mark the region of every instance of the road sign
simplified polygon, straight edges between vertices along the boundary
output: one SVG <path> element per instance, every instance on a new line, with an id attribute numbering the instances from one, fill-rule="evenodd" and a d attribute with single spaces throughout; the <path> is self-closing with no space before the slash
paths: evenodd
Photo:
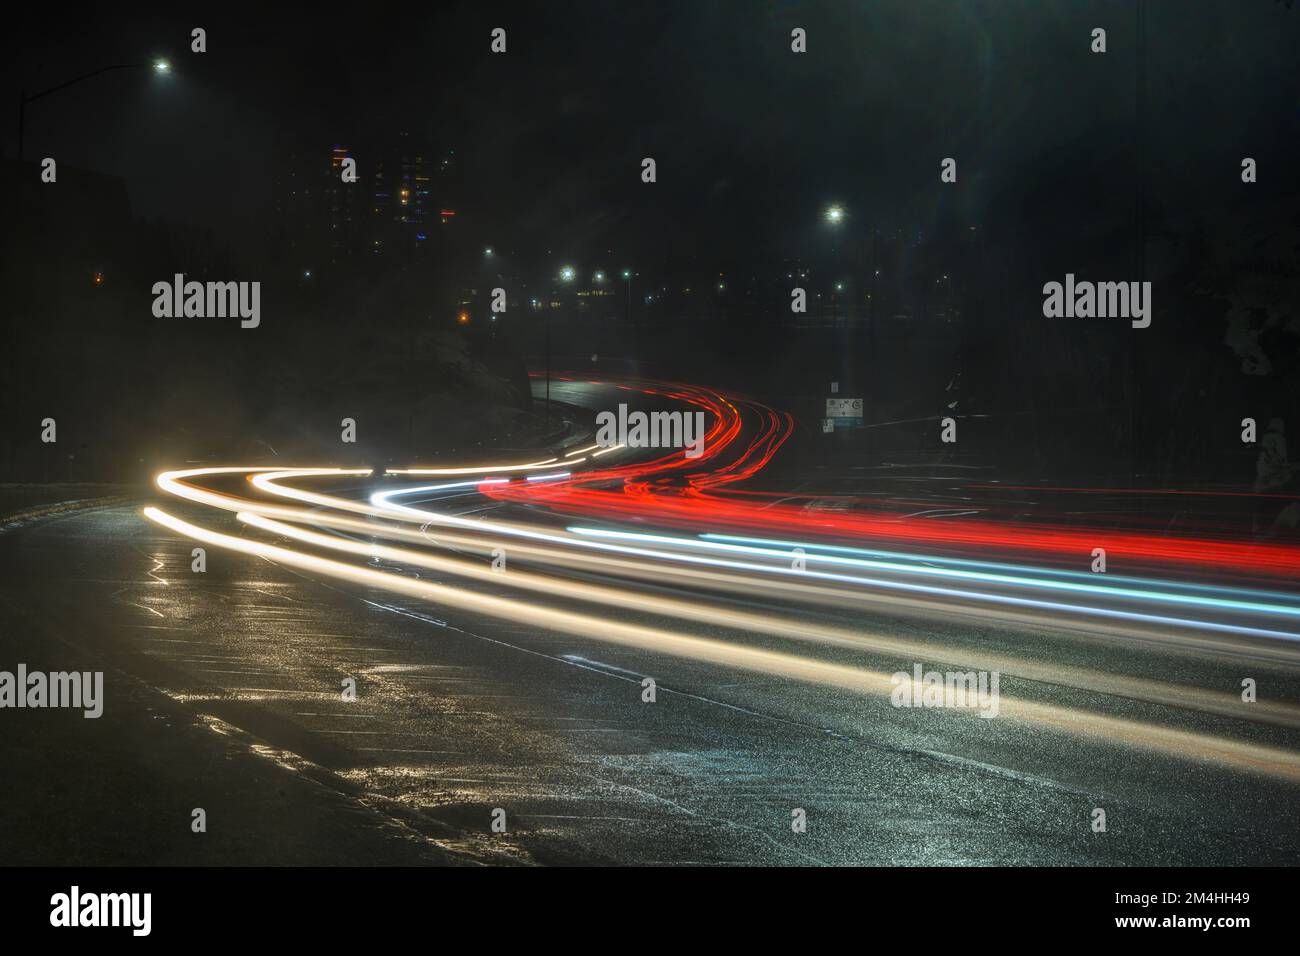
<path id="1" fill-rule="evenodd" d="M 854 428 L 862 427 L 863 421 L 863 398 L 827 398 L 826 403 L 826 415 L 824 422 L 829 421 L 832 429 L 827 429 L 824 423 L 823 430 Z"/>

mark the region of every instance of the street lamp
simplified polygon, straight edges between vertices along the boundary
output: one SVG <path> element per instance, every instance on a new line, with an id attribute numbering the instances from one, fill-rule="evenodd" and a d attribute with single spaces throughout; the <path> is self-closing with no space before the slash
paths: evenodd
<path id="1" fill-rule="evenodd" d="M 842 223 L 845 217 L 845 211 L 839 204 L 832 204 L 825 209 L 824 218 L 831 225 L 838 225 Z"/>
<path id="2" fill-rule="evenodd" d="M 24 153 L 25 133 L 25 118 L 27 104 L 99 75 L 117 70 L 149 68 L 156 74 L 166 74 L 170 72 L 170 63 L 164 59 L 156 59 L 150 63 L 136 63 L 118 64 L 99 68 L 40 92 L 29 96 L 24 92 L 20 93 L 20 108 L 18 138 L 18 161 L 22 161 Z"/>
<path id="3" fill-rule="evenodd" d="M 620 274 L 625 281 L 627 286 L 627 300 L 625 318 L 625 326 L 630 327 L 631 321 L 632 281 L 635 274 L 633 270 L 624 268 Z"/>
<path id="4" fill-rule="evenodd" d="M 551 409 L 550 392 L 551 372 L 550 319 L 550 301 L 548 301 L 544 316 L 545 362 L 545 369 L 546 383 L 545 387 L 546 423 L 549 429 Z M 559 270 L 559 278 L 561 282 L 567 284 L 575 279 L 576 273 L 574 267 L 566 265 Z M 551 297 L 554 298 L 555 292 L 554 283 L 552 283 Z"/>

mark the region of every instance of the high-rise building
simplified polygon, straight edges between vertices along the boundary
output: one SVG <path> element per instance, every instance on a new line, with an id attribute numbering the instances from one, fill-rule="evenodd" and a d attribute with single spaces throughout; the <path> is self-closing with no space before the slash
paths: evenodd
<path id="1" fill-rule="evenodd" d="M 357 250 L 357 232 L 355 225 L 361 203 L 358 198 L 357 187 L 359 183 L 346 183 L 342 181 L 344 159 L 355 159 L 349 147 L 336 144 L 331 149 L 329 182 L 324 188 L 327 205 L 326 211 L 330 262 L 337 265 L 341 260 L 354 254 Z"/>
<path id="2" fill-rule="evenodd" d="M 335 144 L 327 151 L 296 153 L 290 156 L 277 172 L 274 186 L 274 208 L 281 230 L 279 241 L 298 266 L 309 268 L 336 265 L 357 253 L 361 247 L 358 233 L 359 211 L 363 201 L 359 196 L 360 183 L 342 182 L 343 160 L 354 157 L 351 147 Z"/>
<path id="3" fill-rule="evenodd" d="M 418 250 L 426 242 L 435 202 L 432 189 L 428 148 L 403 131 L 394 141 L 376 152 L 372 160 L 371 198 L 369 251 L 372 255 L 406 253 Z"/>
<path id="4" fill-rule="evenodd" d="M 439 214 L 439 225 L 444 226 L 455 226 L 459 208 L 461 191 L 461 171 L 460 162 L 454 150 L 447 150 L 439 158 L 437 173 L 437 195 Z"/>
<path id="5" fill-rule="evenodd" d="M 280 228 L 279 244 L 300 269 L 318 268 L 376 256 L 413 256 L 430 244 L 439 229 L 456 222 L 459 168 L 454 151 L 448 151 L 435 161 L 432 149 L 404 131 L 388 142 L 356 148 L 338 143 L 326 150 L 293 154 L 276 174 L 274 205 Z M 344 160 L 356 161 L 357 182 L 343 182 Z"/>

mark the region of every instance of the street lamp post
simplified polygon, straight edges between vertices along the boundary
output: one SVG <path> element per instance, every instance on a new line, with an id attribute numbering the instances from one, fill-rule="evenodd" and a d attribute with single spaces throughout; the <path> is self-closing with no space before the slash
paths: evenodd
<path id="1" fill-rule="evenodd" d="M 103 67 L 81 75 L 50 88 L 30 96 L 20 92 L 20 109 L 18 135 L 18 160 L 22 162 L 25 142 L 25 120 L 27 104 L 99 75 L 110 72 L 126 69 L 151 68 L 155 73 L 164 74 L 171 72 L 168 60 L 160 59 L 147 63 L 139 63 L 117 64 Z"/>
<path id="2" fill-rule="evenodd" d="M 621 273 L 627 285 L 627 302 L 625 316 L 625 326 L 630 328 L 631 322 L 632 280 L 634 273 L 629 269 L 624 269 Z"/>
<path id="3" fill-rule="evenodd" d="M 545 391 L 546 425 L 549 430 L 551 416 L 551 401 L 550 396 L 551 374 L 551 350 L 550 321 L 551 301 L 548 300 L 544 318 L 545 362 L 545 376 L 546 380 Z M 563 266 L 559 273 L 559 279 L 561 283 L 566 284 L 572 281 L 577 273 L 572 266 Z M 551 300 L 555 298 L 557 287 L 553 280 L 551 286 Z"/>

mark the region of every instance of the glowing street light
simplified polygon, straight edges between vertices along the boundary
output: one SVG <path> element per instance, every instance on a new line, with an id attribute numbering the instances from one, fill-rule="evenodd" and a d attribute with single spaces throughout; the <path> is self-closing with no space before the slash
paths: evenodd
<path id="1" fill-rule="evenodd" d="M 492 247 L 486 247 L 484 250 L 485 257 L 491 257 L 495 254 Z"/>
<path id="2" fill-rule="evenodd" d="M 605 273 L 602 271 L 596 271 L 593 278 L 596 283 L 603 283 L 605 280 Z"/>
<path id="3" fill-rule="evenodd" d="M 843 208 L 837 204 L 828 207 L 825 211 L 824 216 L 827 222 L 832 225 L 838 225 L 843 222 L 845 216 L 845 212 Z"/>
<path id="4" fill-rule="evenodd" d="M 548 299 L 547 308 L 543 314 L 543 318 L 545 349 L 545 394 L 546 424 L 549 429 L 551 417 L 551 400 L 550 395 L 551 373 L 551 347 L 550 324 L 551 299 L 555 298 L 555 288 L 552 282 L 551 298 Z M 558 277 L 561 282 L 566 284 L 572 282 L 576 276 L 576 269 L 570 265 L 564 265 L 559 269 Z"/>
<path id="5" fill-rule="evenodd" d="M 169 74 L 172 65 L 165 59 L 159 58 L 149 62 L 139 61 L 105 66 L 87 72 L 40 92 L 29 95 L 24 91 L 20 91 L 17 155 L 19 161 L 23 160 L 24 154 L 26 109 L 30 103 L 105 73 L 123 70 L 132 70 L 148 68 L 157 74 Z"/>

